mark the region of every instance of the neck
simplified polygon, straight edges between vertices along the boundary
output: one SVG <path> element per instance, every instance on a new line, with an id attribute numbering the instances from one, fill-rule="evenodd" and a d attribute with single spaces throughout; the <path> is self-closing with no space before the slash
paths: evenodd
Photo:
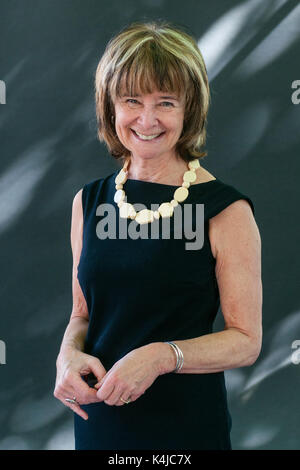
<path id="1" fill-rule="evenodd" d="M 143 181 L 147 181 L 173 185 L 181 185 L 182 183 L 183 175 L 188 168 L 186 162 L 179 157 L 171 157 L 155 159 L 141 159 L 130 155 L 128 166 L 128 179 L 134 179 Z"/>

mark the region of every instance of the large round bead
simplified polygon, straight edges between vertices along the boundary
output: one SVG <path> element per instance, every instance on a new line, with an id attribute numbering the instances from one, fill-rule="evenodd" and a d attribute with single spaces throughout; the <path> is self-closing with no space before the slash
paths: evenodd
<path id="1" fill-rule="evenodd" d="M 136 216 L 135 219 L 136 222 L 140 224 L 143 224 L 151 222 L 154 220 L 154 214 L 152 210 L 146 209 L 142 209 L 144 210 L 139 211 Z"/>
<path id="2" fill-rule="evenodd" d="M 183 180 L 186 182 L 194 182 L 196 180 L 197 176 L 195 172 L 196 171 L 187 171 L 184 173 Z"/>
<path id="3" fill-rule="evenodd" d="M 123 169 L 122 168 L 116 177 L 115 180 L 116 185 L 117 184 L 121 184 L 125 183 L 127 179 L 127 175 Z"/>
<path id="4" fill-rule="evenodd" d="M 136 213 L 136 212 L 132 204 L 128 203 L 123 203 L 121 207 L 120 208 L 120 217 L 125 218 L 130 218 L 135 217 Z"/>
<path id="5" fill-rule="evenodd" d="M 166 203 L 163 203 L 159 206 L 158 211 L 160 214 L 162 218 L 167 217 L 171 217 L 173 213 L 174 209 L 174 207 L 168 202 L 164 202 Z"/>
<path id="6" fill-rule="evenodd" d="M 119 202 L 124 199 L 125 195 L 125 194 L 124 190 L 120 189 L 118 189 L 115 194 L 114 197 L 114 202 L 118 203 Z"/>
<path id="7" fill-rule="evenodd" d="M 195 169 L 200 168 L 200 164 L 198 159 L 195 159 L 189 162 L 188 163 L 188 167 L 191 169 Z"/>
<path id="8" fill-rule="evenodd" d="M 178 201 L 178 202 L 182 202 L 183 201 L 187 198 L 189 193 L 187 188 L 181 187 L 178 187 L 174 193 L 174 199 Z"/>

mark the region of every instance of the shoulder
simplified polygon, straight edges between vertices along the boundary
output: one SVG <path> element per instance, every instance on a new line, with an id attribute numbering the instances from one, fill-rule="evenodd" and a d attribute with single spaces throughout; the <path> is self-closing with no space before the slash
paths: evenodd
<path id="1" fill-rule="evenodd" d="M 83 212 L 82 197 L 83 188 L 82 188 L 78 190 L 73 198 L 72 207 L 72 230 L 77 228 L 75 227 L 81 225 L 83 216 Z"/>
<path id="2" fill-rule="evenodd" d="M 82 205 L 82 194 L 83 188 L 82 188 L 78 190 L 73 198 L 73 204 L 72 202 L 73 211 L 76 210 L 80 209 L 80 208 Z"/>
<path id="3" fill-rule="evenodd" d="M 86 183 L 76 192 L 73 198 L 72 207 L 72 218 L 76 218 L 78 222 L 78 218 L 82 217 L 83 213 L 83 209 L 88 193 L 93 192 L 94 189 L 99 186 L 99 184 L 102 179 L 103 178 L 97 178 Z"/>
<path id="4" fill-rule="evenodd" d="M 217 177 L 210 177 L 210 173 L 206 181 L 204 181 L 200 184 L 194 186 L 193 196 L 195 194 L 195 200 L 204 203 L 205 220 L 210 220 L 219 214 L 232 204 L 239 200 L 246 200 L 244 206 L 248 205 L 254 216 L 255 211 L 253 202 L 250 197 L 236 187 L 226 183 Z"/>
<path id="5" fill-rule="evenodd" d="M 85 194 L 92 193 L 96 193 L 104 187 L 108 185 L 111 186 L 111 185 L 115 185 L 114 179 L 117 174 L 118 170 L 104 177 L 99 177 L 95 179 L 91 180 L 84 184 L 83 189 L 82 187 L 83 193 L 83 199 L 85 196 Z"/>
<path id="6" fill-rule="evenodd" d="M 86 208 L 90 206 L 94 201 L 98 199 L 98 195 L 99 195 L 103 187 L 103 183 L 109 178 L 113 175 L 110 175 L 106 177 L 97 178 L 89 181 L 84 184 L 81 189 L 77 191 L 74 197 L 73 202 L 73 207 L 77 208 L 81 205 L 84 214 L 86 209 Z"/>
<path id="7" fill-rule="evenodd" d="M 83 226 L 83 221 L 82 198 L 82 189 L 80 189 L 75 195 L 73 199 L 72 209 L 71 226 L 71 243 L 73 255 L 77 249 L 81 246 L 81 242 Z"/>
<path id="8" fill-rule="evenodd" d="M 212 252 L 215 258 L 225 250 L 234 249 L 241 245 L 246 248 L 246 245 L 255 244 L 259 247 L 261 243 L 259 231 L 254 217 L 252 207 L 246 199 L 241 198 L 234 201 L 213 217 L 209 219 L 209 235 Z"/>

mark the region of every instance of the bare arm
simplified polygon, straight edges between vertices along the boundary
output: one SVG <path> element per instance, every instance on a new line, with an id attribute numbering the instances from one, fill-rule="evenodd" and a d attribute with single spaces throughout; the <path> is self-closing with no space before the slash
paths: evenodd
<path id="1" fill-rule="evenodd" d="M 71 236 L 71 245 L 73 257 L 72 283 L 73 305 L 70 321 L 66 329 L 61 346 L 61 351 L 68 347 L 74 347 L 83 352 L 86 334 L 88 329 L 89 319 L 88 307 L 77 277 L 77 268 L 79 263 L 82 247 L 83 222 L 82 199 L 82 189 L 74 197 L 72 209 Z"/>
<path id="2" fill-rule="evenodd" d="M 251 365 L 255 362 L 261 350 L 262 334 L 262 293 L 261 270 L 261 241 L 259 232 L 249 204 L 244 200 L 238 200 L 229 206 L 210 221 L 210 235 L 213 253 L 216 259 L 216 274 L 220 295 L 220 301 L 225 323 L 224 331 L 218 332 L 187 340 L 180 340 L 172 339 L 182 350 L 184 357 L 184 364 L 179 373 L 211 373 L 233 368 Z M 175 354 L 169 344 L 159 343 L 151 343 L 160 358 L 162 373 L 172 372 L 176 365 Z"/>
<path id="3" fill-rule="evenodd" d="M 57 374 L 54 395 L 57 398 L 65 405 L 69 407 L 83 418 L 88 419 L 87 413 L 80 408 L 79 404 L 86 404 L 99 401 L 96 395 L 96 390 L 88 386 L 81 376 L 87 375 L 92 371 L 99 381 L 106 373 L 105 369 L 98 358 L 92 356 L 84 353 L 84 345 L 89 323 L 89 316 L 87 304 L 77 277 L 77 270 L 82 248 L 83 219 L 82 204 L 82 189 L 74 196 L 72 211 L 71 236 L 71 242 L 73 257 L 72 282 L 73 302 L 73 307 L 69 323 L 65 331 L 64 335 L 56 363 L 57 369 Z M 65 401 L 66 398 L 71 398 L 75 396 L 78 404 L 71 404 Z"/>

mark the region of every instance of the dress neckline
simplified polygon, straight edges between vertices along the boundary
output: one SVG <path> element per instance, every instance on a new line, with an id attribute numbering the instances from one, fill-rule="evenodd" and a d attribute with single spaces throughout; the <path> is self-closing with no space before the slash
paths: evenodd
<path id="1" fill-rule="evenodd" d="M 179 185 L 171 185 L 162 183 L 147 181 L 140 180 L 136 179 L 128 178 L 124 184 L 129 183 L 127 182 L 138 183 L 142 183 L 150 185 L 162 186 L 172 188 L 177 188 L 181 186 Z M 216 177 L 215 179 L 205 182 L 201 183 L 193 184 L 190 185 L 188 189 L 190 190 L 191 187 L 198 187 L 204 185 L 206 185 L 210 183 L 214 183 L 218 181 L 218 180 Z M 118 170 L 114 173 L 118 173 L 120 171 Z"/>

